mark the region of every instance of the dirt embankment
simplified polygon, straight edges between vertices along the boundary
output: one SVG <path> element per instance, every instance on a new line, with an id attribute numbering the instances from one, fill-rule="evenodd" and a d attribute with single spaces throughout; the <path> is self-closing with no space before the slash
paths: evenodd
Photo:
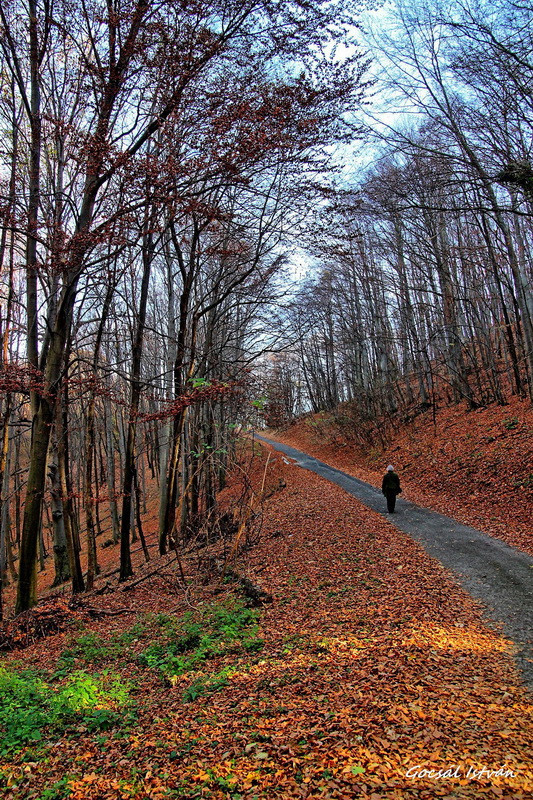
<path id="1" fill-rule="evenodd" d="M 287 429 L 267 432 L 270 436 L 308 453 L 327 463 L 379 487 L 385 467 L 391 462 L 401 475 L 404 498 L 446 514 L 502 540 L 533 555 L 533 410 L 530 404 L 516 399 L 504 407 L 496 406 L 470 411 L 460 406 L 440 410 L 434 420 L 431 411 L 421 415 L 408 425 L 399 428 L 386 448 L 370 444 L 366 450 L 354 444 L 348 426 L 339 424 L 334 414 L 320 414 L 307 417 Z"/>

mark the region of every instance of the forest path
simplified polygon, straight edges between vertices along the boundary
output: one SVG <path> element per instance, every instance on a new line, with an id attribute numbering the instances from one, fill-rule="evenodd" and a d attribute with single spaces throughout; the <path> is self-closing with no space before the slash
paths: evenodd
<path id="1" fill-rule="evenodd" d="M 426 551 L 452 572 L 462 587 L 486 606 L 489 618 L 503 624 L 504 633 L 516 644 L 515 658 L 527 685 L 533 690 L 533 558 L 471 527 L 462 524 L 444 515 L 399 498 L 394 515 L 386 514 L 385 501 L 380 490 L 290 446 L 254 433 L 255 438 L 270 445 L 294 460 L 295 464 L 336 484 L 370 508 L 386 517 L 393 526 L 412 537 L 423 546 Z"/>

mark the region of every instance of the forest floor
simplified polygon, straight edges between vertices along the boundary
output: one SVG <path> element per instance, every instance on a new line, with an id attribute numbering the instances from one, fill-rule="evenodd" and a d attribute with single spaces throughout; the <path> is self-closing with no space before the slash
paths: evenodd
<path id="1" fill-rule="evenodd" d="M 98 586 L 110 585 L 108 593 L 87 595 L 63 631 L 2 657 L 0 673 L 0 786 L 4 800 L 159 800 L 171 798 L 270 800 L 277 798 L 368 798 L 372 800 L 395 798 L 527 798 L 533 790 L 530 747 L 531 703 L 514 670 L 511 643 L 483 623 L 481 609 L 418 544 L 336 486 L 289 463 L 259 446 L 249 468 L 257 491 L 265 478 L 267 495 L 253 545 L 239 552 L 232 567 L 271 593 L 273 600 L 257 610 L 244 607 L 236 582 L 209 572 L 209 564 L 222 555 L 220 544 L 184 558 L 183 567 L 189 586 L 185 596 L 169 556 L 153 560 L 145 571 L 160 570 L 128 591 L 118 591 L 116 576 L 100 577 Z M 105 574 L 117 560 L 116 547 L 99 550 Z M 87 607 L 120 615 L 88 618 Z M 155 546 L 155 529 L 147 525 L 147 539 Z M 136 560 L 136 579 L 143 574 Z"/>
<path id="2" fill-rule="evenodd" d="M 472 411 L 461 405 L 440 409 L 434 419 L 431 410 L 419 416 L 410 424 L 398 427 L 387 446 L 374 445 L 363 448 L 352 441 L 353 423 L 346 415 L 322 413 L 308 416 L 290 427 L 266 432 L 268 436 L 305 452 L 336 468 L 379 488 L 387 465 L 391 463 L 400 475 L 403 489 L 402 497 L 445 514 L 533 555 L 533 408 L 529 402 L 512 397 L 507 406 L 492 405 Z"/>

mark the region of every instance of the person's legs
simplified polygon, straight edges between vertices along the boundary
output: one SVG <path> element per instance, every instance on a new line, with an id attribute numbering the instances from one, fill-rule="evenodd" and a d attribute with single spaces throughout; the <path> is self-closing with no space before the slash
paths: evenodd
<path id="1" fill-rule="evenodd" d="M 392 492 L 387 492 L 386 496 L 387 502 L 387 507 L 388 513 L 393 513 L 395 509 L 396 498 L 396 494 Z"/>

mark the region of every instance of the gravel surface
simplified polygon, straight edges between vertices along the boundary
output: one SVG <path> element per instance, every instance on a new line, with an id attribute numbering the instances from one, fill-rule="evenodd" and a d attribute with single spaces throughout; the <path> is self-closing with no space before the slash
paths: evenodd
<path id="1" fill-rule="evenodd" d="M 487 607 L 487 621 L 502 623 L 505 635 L 512 639 L 516 647 L 515 659 L 526 684 L 533 690 L 533 558 L 481 532 L 438 513 L 398 498 L 394 515 L 386 513 L 386 500 L 378 489 L 287 445 L 266 438 L 256 433 L 255 438 L 268 444 L 292 459 L 298 466 L 311 471 L 336 484 L 370 508 L 386 517 L 395 527 L 411 536 L 453 573 L 462 587 Z"/>

